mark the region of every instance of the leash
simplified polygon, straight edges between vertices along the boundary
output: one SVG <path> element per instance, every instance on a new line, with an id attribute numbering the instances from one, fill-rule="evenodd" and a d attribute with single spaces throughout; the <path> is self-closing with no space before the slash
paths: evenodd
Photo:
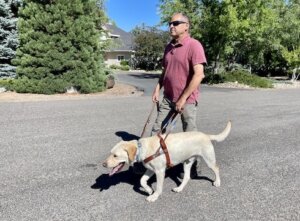
<path id="1" fill-rule="evenodd" d="M 178 112 L 173 110 L 173 112 L 171 116 L 168 121 L 158 133 L 158 134 L 162 134 L 162 131 L 168 127 L 169 125 L 169 129 L 167 133 L 166 132 L 165 140 L 167 137 L 174 128 L 176 124 L 178 116 L 182 113 L 180 113 Z"/>
<path id="2" fill-rule="evenodd" d="M 142 136 L 143 138 L 146 130 L 147 125 L 151 122 L 150 121 L 151 117 L 153 113 L 155 106 L 156 106 L 158 112 L 159 108 L 159 102 L 155 102 L 157 103 L 153 103 L 150 113 L 145 124 L 142 132 L 140 137 L 142 138 Z"/>

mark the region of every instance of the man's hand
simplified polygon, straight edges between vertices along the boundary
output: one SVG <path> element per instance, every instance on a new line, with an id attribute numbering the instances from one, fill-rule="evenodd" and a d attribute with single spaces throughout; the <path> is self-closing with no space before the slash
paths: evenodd
<path id="1" fill-rule="evenodd" d="M 152 96 L 152 101 L 156 103 L 157 102 L 159 102 L 160 88 L 158 84 L 157 86 L 154 90 Z"/>
<path id="2" fill-rule="evenodd" d="M 152 101 L 156 103 L 159 102 L 160 89 L 163 87 L 163 81 L 165 73 L 165 71 L 163 70 L 158 82 L 152 94 Z"/>
<path id="3" fill-rule="evenodd" d="M 186 99 L 184 98 L 180 98 L 176 103 L 176 104 L 175 108 L 177 112 L 181 113 L 183 111 L 185 103 L 186 103 Z"/>
<path id="4" fill-rule="evenodd" d="M 176 111 L 180 112 L 180 113 L 182 112 L 187 99 L 192 93 L 194 91 L 198 88 L 201 82 L 204 77 L 204 67 L 202 64 L 198 64 L 193 67 L 194 71 L 194 74 L 191 81 L 188 86 L 184 91 L 180 98 L 179 99 L 176 103 Z"/>

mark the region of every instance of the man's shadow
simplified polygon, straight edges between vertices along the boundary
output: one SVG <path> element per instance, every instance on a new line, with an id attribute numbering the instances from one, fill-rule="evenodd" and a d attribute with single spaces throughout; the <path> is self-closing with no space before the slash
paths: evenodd
<path id="1" fill-rule="evenodd" d="M 93 189 L 99 189 L 101 193 L 104 190 L 108 190 L 112 186 L 114 186 L 120 183 L 125 183 L 129 184 L 133 186 L 133 190 L 139 193 L 144 195 L 148 195 L 147 193 L 141 190 L 140 181 L 141 177 L 144 173 L 138 174 L 134 173 L 133 168 L 130 166 L 127 171 L 122 171 L 113 175 L 114 176 L 109 176 L 109 174 L 103 174 L 98 177 L 95 182 L 91 187 Z M 169 168 L 166 172 L 165 178 L 169 178 L 173 180 L 178 187 L 181 183 L 178 177 L 179 173 L 183 171 L 182 164 Z M 115 134 L 125 141 L 137 140 L 141 137 L 124 131 L 119 131 Z M 137 166 L 142 173 L 146 170 L 142 164 L 143 163 L 135 163 L 135 167 Z M 148 181 L 148 185 L 151 186 L 156 181 L 156 177 L 154 174 Z M 192 179 L 208 180 L 212 183 L 214 181 L 207 177 L 203 176 L 198 176 Z"/>

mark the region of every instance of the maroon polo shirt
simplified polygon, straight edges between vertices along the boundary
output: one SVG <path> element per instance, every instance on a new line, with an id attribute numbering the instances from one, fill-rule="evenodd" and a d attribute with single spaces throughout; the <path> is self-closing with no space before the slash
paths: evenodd
<path id="1" fill-rule="evenodd" d="M 163 84 L 164 88 L 164 96 L 174 102 L 177 102 L 184 90 L 189 84 L 192 78 L 194 73 L 193 66 L 200 64 L 206 64 L 206 59 L 205 55 L 204 50 L 200 42 L 194 39 L 187 35 L 183 40 L 176 44 L 172 41 L 166 46 L 163 59 L 163 65 L 165 72 L 164 80 Z M 199 92 L 198 87 L 190 96 L 187 100 L 187 103 L 194 103 L 198 100 Z"/>

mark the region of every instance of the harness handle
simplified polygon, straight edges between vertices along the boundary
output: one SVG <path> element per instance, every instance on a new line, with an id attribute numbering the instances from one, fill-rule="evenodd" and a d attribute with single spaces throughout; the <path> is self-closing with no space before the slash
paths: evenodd
<path id="1" fill-rule="evenodd" d="M 174 112 L 171 117 L 167 124 L 165 125 L 173 124 L 167 133 L 164 139 L 162 138 L 161 133 L 162 129 L 158 134 L 157 132 L 157 136 L 159 137 L 160 142 L 160 146 L 154 154 L 148 157 L 142 162 L 147 163 L 150 161 L 154 159 L 162 154 L 165 154 L 167 167 L 169 168 L 174 166 L 171 162 L 169 154 L 166 143 L 165 142 L 166 139 L 172 130 L 175 125 L 175 124 L 177 120 L 177 116 L 178 118 L 179 114 L 178 112 Z M 160 147 L 162 148 L 163 152 L 160 152 Z"/>
<path id="2" fill-rule="evenodd" d="M 167 123 L 158 131 L 157 136 L 159 137 L 160 145 L 160 146 L 154 154 L 146 158 L 143 162 L 146 163 L 154 159 L 162 154 L 165 154 L 167 167 L 169 168 L 174 166 L 171 162 L 168 150 L 165 141 L 168 136 L 173 129 L 176 123 L 178 116 L 183 112 L 177 112 L 176 110 L 172 110 L 173 113 L 172 114 Z M 147 125 L 150 123 L 150 119 L 154 110 L 155 105 L 157 107 L 157 111 L 159 111 L 159 104 L 160 103 L 156 102 L 154 103 L 153 104 L 150 113 L 144 126 L 141 136 L 141 139 L 144 135 L 146 130 Z M 168 127 L 170 124 L 170 127 L 164 139 L 162 137 L 162 131 Z M 161 147 L 163 151 L 161 152 L 160 153 L 160 149 Z"/>

